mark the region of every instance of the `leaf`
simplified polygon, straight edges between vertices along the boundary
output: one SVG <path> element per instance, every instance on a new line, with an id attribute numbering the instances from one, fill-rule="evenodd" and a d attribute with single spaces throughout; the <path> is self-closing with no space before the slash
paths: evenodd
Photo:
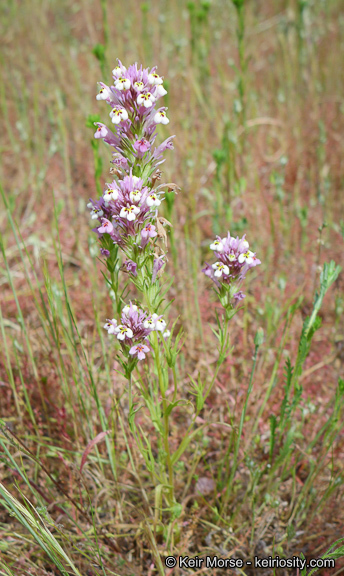
<path id="1" fill-rule="evenodd" d="M 270 448 L 269 452 L 270 460 L 271 461 L 273 454 L 275 442 L 275 436 L 277 424 L 277 420 L 276 415 L 272 414 L 269 416 L 270 424 Z"/>
<path id="2" fill-rule="evenodd" d="M 195 436 L 204 429 L 205 425 L 201 425 L 200 427 L 194 430 L 186 436 L 184 436 L 184 437 L 180 444 L 178 448 L 173 454 L 171 458 L 172 465 L 173 464 L 175 464 L 179 459 Z"/>
<path id="3" fill-rule="evenodd" d="M 343 557 L 344 555 L 344 546 L 341 546 L 332 552 L 331 551 L 335 546 L 341 542 L 343 542 L 344 538 L 340 538 L 340 539 L 333 543 L 326 553 L 321 556 L 322 559 L 338 559 Z M 306 576 L 310 576 L 317 571 L 317 568 L 313 568 Z M 307 573 L 306 572 L 302 572 L 302 576 Z"/>
<path id="4" fill-rule="evenodd" d="M 86 120 L 86 127 L 90 128 L 94 130 L 94 126 L 96 122 L 100 122 L 101 120 L 100 115 L 98 114 L 89 114 Z"/>
<path id="5" fill-rule="evenodd" d="M 134 403 L 131 408 L 131 410 L 129 414 L 129 419 L 128 417 L 130 428 L 132 428 L 132 427 L 136 413 L 140 411 L 143 406 L 144 405 L 139 405 L 138 407 L 138 403 Z"/>
<path id="6" fill-rule="evenodd" d="M 181 399 L 174 402 L 170 403 L 166 409 L 165 413 L 168 417 L 169 416 L 174 408 L 180 404 L 184 403 L 186 405 L 190 405 L 193 407 L 191 402 L 185 399 Z"/>
<path id="7" fill-rule="evenodd" d="M 301 576 L 306 576 L 306 567 L 302 569 Z M 300 556 L 302 560 L 305 560 L 305 557 L 301 551 Z"/>
<path id="8" fill-rule="evenodd" d="M 100 62 L 104 61 L 105 57 L 105 46 L 99 43 L 95 45 L 92 51 L 94 55 Z"/>
<path id="9" fill-rule="evenodd" d="M 110 430 L 106 430 L 99 433 L 94 439 L 90 441 L 82 455 L 81 463 L 79 471 L 81 473 L 86 461 L 89 454 L 93 447 L 104 439 L 106 435 L 110 434 Z"/>

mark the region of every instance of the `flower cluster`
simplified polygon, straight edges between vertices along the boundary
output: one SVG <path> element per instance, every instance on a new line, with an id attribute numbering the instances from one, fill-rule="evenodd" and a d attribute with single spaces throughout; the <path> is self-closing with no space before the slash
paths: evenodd
<path id="1" fill-rule="evenodd" d="M 156 281 L 164 264 L 164 254 L 157 242 L 158 238 L 164 236 L 163 226 L 168 222 L 157 213 L 163 199 L 163 185 L 157 185 L 161 173 L 157 168 L 163 161 L 163 152 L 167 149 L 173 149 L 172 137 L 167 138 L 161 145 L 155 146 L 158 125 L 169 123 L 165 107 L 158 104 L 167 93 L 163 85 L 163 78 L 158 75 L 156 68 L 146 69 L 135 64 L 126 68 L 119 60 L 112 72 L 113 82 L 111 86 L 100 82 L 100 90 L 96 97 L 98 101 L 105 101 L 110 107 L 109 113 L 112 129 L 100 122 L 96 122 L 95 138 L 101 139 L 113 149 L 111 182 L 106 184 L 101 197 L 96 200 L 90 199 L 88 206 L 91 218 L 97 224 L 93 230 L 99 238 L 102 256 L 106 258 L 105 263 L 111 276 L 111 286 L 116 297 L 119 270 L 126 271 L 137 289 L 143 293 L 151 311 L 158 312 L 159 299 L 154 299 L 159 293 L 159 286 Z M 120 323 L 115 319 L 107 321 L 104 328 L 119 341 L 126 361 L 128 375 L 138 359 L 143 360 L 149 351 L 149 336 L 153 331 L 161 332 L 166 339 L 170 331 L 165 331 L 166 323 L 156 312 L 150 315 L 132 304 L 124 307 L 121 313 L 121 299 L 117 298 L 117 309 L 120 316 Z M 119 247 L 124 253 L 124 259 L 120 267 L 118 252 Z M 168 184 L 168 190 L 174 189 L 174 184 Z"/>
<path id="2" fill-rule="evenodd" d="M 149 336 L 152 332 L 157 331 L 164 332 L 166 327 L 166 323 L 162 316 L 157 314 L 149 315 L 137 306 L 131 303 L 124 307 L 122 311 L 120 323 L 118 323 L 116 319 L 108 320 L 104 326 L 109 335 L 114 334 L 120 342 L 123 352 L 139 360 L 143 360 L 150 349 L 149 345 Z M 169 335 L 169 330 L 164 335 Z"/>
<path id="3" fill-rule="evenodd" d="M 131 174 L 118 181 L 114 180 L 107 186 L 102 197 L 97 202 L 91 201 L 88 206 L 91 210 L 91 218 L 100 220 L 101 224 L 94 229 L 100 238 L 105 234 L 109 234 L 113 242 L 124 248 L 132 246 L 132 239 L 135 239 L 136 245 L 140 248 L 144 248 L 147 244 L 150 238 L 157 236 L 156 228 L 150 221 L 156 217 L 156 209 L 161 203 L 159 192 L 153 194 L 148 186 L 144 186 L 143 180 Z"/>
<path id="4" fill-rule="evenodd" d="M 173 149 L 171 136 L 152 151 L 152 147 L 156 137 L 156 126 L 161 123 L 166 124 L 170 123 L 166 113 L 166 107 L 162 106 L 157 108 L 157 101 L 168 93 L 163 86 L 163 80 L 156 72 L 156 67 L 149 69 L 138 68 L 137 64 L 131 65 L 128 69 L 118 60 L 118 66 L 112 71 L 114 83 L 110 87 L 100 81 L 100 90 L 97 96 L 97 100 L 105 100 L 111 108 L 109 115 L 116 131 L 113 133 L 107 126 L 99 122 L 95 123 L 97 127 L 95 138 L 101 138 L 116 150 L 113 162 L 116 166 L 123 168 L 129 173 L 130 169 L 135 167 L 138 159 L 145 158 L 146 173 L 152 172 L 161 162 L 162 153 L 168 148 Z"/>
<path id="5" fill-rule="evenodd" d="M 232 298 L 235 304 L 246 297 L 239 288 L 246 275 L 247 271 L 261 263 L 254 252 L 249 250 L 249 245 L 244 235 L 241 239 L 232 237 L 229 231 L 227 237 L 223 238 L 218 236 L 210 246 L 216 255 L 217 260 L 213 265 L 206 264 L 202 271 L 213 281 L 217 288 L 222 303 L 225 307 L 229 307 L 233 308 Z"/>
<path id="6" fill-rule="evenodd" d="M 156 172 L 157 166 L 163 162 L 162 155 L 166 149 L 173 149 L 171 136 L 160 145 L 152 149 L 157 134 L 156 125 L 169 123 L 165 107 L 157 107 L 157 102 L 167 93 L 163 85 L 163 79 L 156 73 L 156 68 L 144 69 L 136 64 L 126 67 L 118 60 L 118 66 L 113 69 L 113 85 L 109 86 L 101 82 L 97 100 L 104 100 L 110 107 L 110 117 L 115 131 L 111 131 L 105 124 L 97 122 L 96 138 L 101 138 L 115 150 L 112 162 L 115 166 L 112 170 L 116 177 L 111 182 L 106 184 L 102 197 L 95 201 L 91 199 L 88 205 L 92 219 L 99 222 L 94 230 L 98 235 L 102 246 L 101 254 L 109 259 L 111 255 L 111 245 L 118 245 L 125 253 L 124 269 L 133 277 L 137 276 L 144 263 L 150 269 L 151 281 L 154 282 L 156 277 L 155 270 L 159 264 L 155 244 L 158 235 L 157 228 L 158 209 L 163 199 L 163 186 L 155 186 L 158 176 Z M 152 257 L 147 265 L 147 253 Z"/>

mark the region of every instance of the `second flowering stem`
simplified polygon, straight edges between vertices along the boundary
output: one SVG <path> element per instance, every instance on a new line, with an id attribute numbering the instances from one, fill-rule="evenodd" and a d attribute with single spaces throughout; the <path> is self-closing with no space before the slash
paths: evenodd
<path id="1" fill-rule="evenodd" d="M 166 456 L 166 462 L 168 470 L 168 475 L 170 490 L 169 504 L 172 506 L 174 502 L 174 490 L 173 467 L 169 443 L 169 415 L 166 396 L 166 389 L 165 382 L 161 360 L 161 352 L 159 344 L 158 333 L 155 331 L 152 335 L 152 342 L 151 342 L 154 353 L 154 359 L 158 374 L 159 388 L 162 400 L 163 424 L 163 439 L 164 449 Z M 155 283 L 149 287 L 145 286 L 144 295 L 145 300 L 150 313 L 154 313 L 153 303 L 157 294 L 160 292 L 160 287 L 158 282 Z"/>
<path id="2" fill-rule="evenodd" d="M 163 423 L 163 436 L 164 448 L 166 456 L 166 462 L 168 470 L 168 474 L 170 490 L 170 505 L 172 505 L 174 501 L 174 491 L 173 468 L 171 457 L 169 442 L 169 416 L 167 404 L 165 385 L 161 364 L 160 357 L 160 349 L 158 340 L 158 336 L 155 331 L 153 336 L 154 342 L 153 346 L 156 365 L 157 367 L 159 383 L 159 387 L 162 399 Z"/>

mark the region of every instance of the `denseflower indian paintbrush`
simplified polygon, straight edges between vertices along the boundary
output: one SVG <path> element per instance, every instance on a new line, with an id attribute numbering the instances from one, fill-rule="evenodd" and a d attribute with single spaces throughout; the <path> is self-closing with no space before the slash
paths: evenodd
<path id="1" fill-rule="evenodd" d="M 95 138 L 100 138 L 113 149 L 112 167 L 110 171 L 114 178 L 105 185 L 101 198 L 89 202 L 91 219 L 97 223 L 94 232 L 98 235 L 101 255 L 109 274 L 107 279 L 117 314 L 114 318 L 106 320 L 104 327 L 116 345 L 118 351 L 117 358 L 128 381 L 129 403 L 129 425 L 155 485 L 164 487 L 164 495 L 172 517 L 180 515 L 180 505 L 176 503 L 174 493 L 174 468 L 196 431 L 191 432 L 217 377 L 218 372 L 230 349 L 228 330 L 229 322 L 239 309 L 237 305 L 244 297 L 241 286 L 247 271 L 261 263 L 255 253 L 251 251 L 245 237 L 217 237 L 210 246 L 217 258 L 213 265 L 206 264 L 203 272 L 212 279 L 224 311 L 221 318 L 217 315 L 218 360 L 211 379 L 191 381 L 191 395 L 197 396 L 194 414 L 187 433 L 174 454 L 170 452 L 169 418 L 175 406 L 192 404 L 188 398 L 180 398 L 176 373 L 176 364 L 183 340 L 182 328 L 175 336 L 175 324 L 167 330 L 166 311 L 173 302 L 164 303 L 170 285 L 164 286 L 162 277 L 167 257 L 160 241 L 167 240 L 165 227 L 172 225 L 160 214 L 165 192 L 177 191 L 175 183 L 160 184 L 161 173 L 158 167 L 164 162 L 163 153 L 168 149 L 173 150 L 172 135 L 159 145 L 155 146 L 159 125 L 168 125 L 167 109 L 159 104 L 166 93 L 163 83 L 155 68 L 145 69 L 135 64 L 126 69 L 120 61 L 112 72 L 114 82 L 109 86 L 101 82 L 97 100 L 106 102 L 110 108 L 111 130 L 104 123 L 96 122 Z M 133 385 L 135 397 L 142 399 L 157 433 L 158 450 L 154 459 L 151 439 L 135 421 L 137 403 L 133 399 Z M 132 375 L 137 367 L 136 378 Z"/>

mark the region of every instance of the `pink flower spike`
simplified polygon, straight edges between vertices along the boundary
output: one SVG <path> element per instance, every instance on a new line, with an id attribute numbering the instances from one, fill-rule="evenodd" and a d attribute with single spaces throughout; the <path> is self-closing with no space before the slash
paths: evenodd
<path id="1" fill-rule="evenodd" d="M 143 344 L 139 344 L 134 346 L 130 349 L 129 354 L 133 356 L 136 355 L 138 358 L 138 360 L 143 360 L 145 357 L 146 353 L 148 353 L 150 349 L 149 348 L 149 347 Z"/>

